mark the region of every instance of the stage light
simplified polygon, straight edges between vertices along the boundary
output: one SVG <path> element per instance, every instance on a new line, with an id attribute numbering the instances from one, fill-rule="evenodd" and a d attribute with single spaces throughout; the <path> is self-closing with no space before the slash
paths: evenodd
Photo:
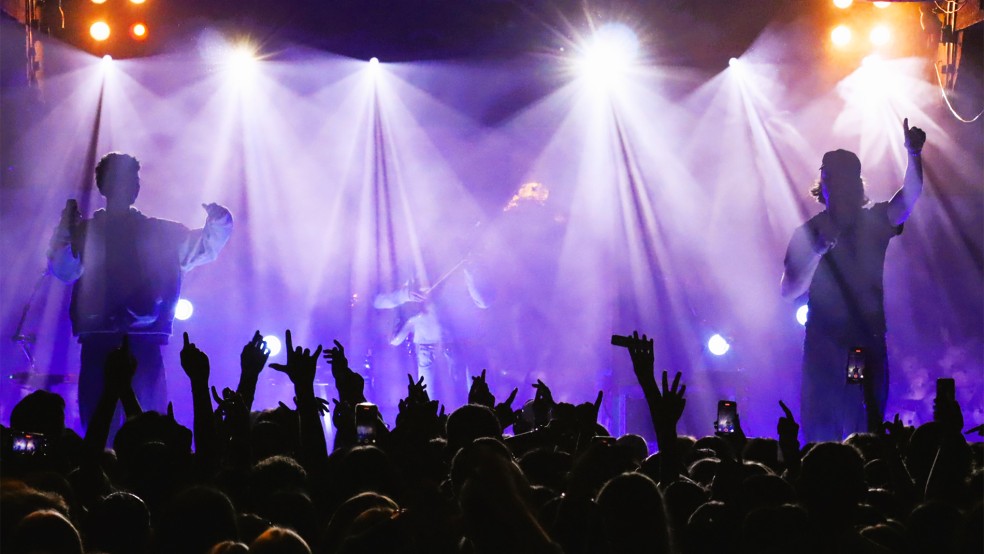
<path id="1" fill-rule="evenodd" d="M 737 58 L 733 57 L 731 58 L 730 58 L 728 63 L 730 67 L 735 67 L 739 65 L 741 61 Z"/>
<path id="2" fill-rule="evenodd" d="M 632 30 L 623 24 L 617 23 L 609 23 L 598 28 L 588 44 L 583 48 L 580 60 L 576 63 L 578 72 L 593 85 L 612 86 L 635 64 L 638 50 L 638 39 Z"/>
<path id="3" fill-rule="evenodd" d="M 853 0 L 833 0 L 833 4 L 838 8 L 845 9 L 849 7 L 853 4 Z"/>
<path id="4" fill-rule="evenodd" d="M 105 0 L 91 0 L 93 4 L 103 4 L 107 1 Z"/>
<path id="5" fill-rule="evenodd" d="M 708 339 L 707 346 L 709 351 L 716 356 L 722 356 L 730 350 L 730 344 L 725 338 L 718 334 L 715 334 Z"/>
<path id="6" fill-rule="evenodd" d="M 89 33 L 92 38 L 97 41 L 104 41 L 108 39 L 111 33 L 109 25 L 103 21 L 97 21 L 90 26 Z"/>
<path id="7" fill-rule="evenodd" d="M 379 65 L 379 60 L 377 57 L 374 57 L 370 58 L 369 62 L 371 66 L 375 67 Z"/>
<path id="8" fill-rule="evenodd" d="M 878 25 L 871 30 L 869 38 L 872 44 L 876 46 L 883 46 L 888 44 L 891 39 L 891 33 L 889 27 L 885 25 Z"/>
<path id="9" fill-rule="evenodd" d="M 276 356 L 281 351 L 282 347 L 281 341 L 277 336 L 273 335 L 267 335 L 262 338 L 270 352 L 270 357 Z"/>
<path id="10" fill-rule="evenodd" d="M 143 40 L 147 38 L 147 28 L 145 24 L 141 23 L 137 23 L 132 25 L 130 29 L 130 33 L 133 38 L 137 40 Z"/>
<path id="11" fill-rule="evenodd" d="M 797 309 L 795 315 L 797 322 L 801 325 L 805 326 L 808 319 L 808 305 L 804 304 Z"/>
<path id="12" fill-rule="evenodd" d="M 874 2 L 874 4 L 877 8 L 881 8 L 883 9 L 889 7 L 891 4 L 891 2 L 883 1 L 878 1 Z"/>
<path id="13" fill-rule="evenodd" d="M 131 3 L 136 4 L 142 4 L 146 1 L 144 0 L 130 0 Z"/>
<path id="14" fill-rule="evenodd" d="M 851 29 L 844 25 L 839 25 L 833 29 L 830 36 L 834 45 L 841 48 L 846 46 L 851 42 L 852 34 Z"/>
<path id="15" fill-rule="evenodd" d="M 236 78 L 245 78 L 255 71 L 257 59 L 256 54 L 256 48 L 251 44 L 244 41 L 228 49 L 226 57 L 226 62 L 228 67 Z"/>
<path id="16" fill-rule="evenodd" d="M 182 298 L 178 300 L 178 301 L 175 307 L 175 318 L 181 321 L 187 320 L 193 315 L 194 309 L 192 303 L 186 299 Z"/>

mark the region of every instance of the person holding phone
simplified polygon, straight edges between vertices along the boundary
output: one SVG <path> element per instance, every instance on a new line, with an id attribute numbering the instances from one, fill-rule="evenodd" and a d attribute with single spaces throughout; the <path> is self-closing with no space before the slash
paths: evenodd
<path id="1" fill-rule="evenodd" d="M 214 260 L 231 236 L 233 221 L 229 210 L 217 204 L 202 204 L 206 214 L 205 227 L 192 230 L 179 223 L 146 216 L 133 206 L 140 190 L 139 160 L 127 154 L 112 152 L 104 156 L 95 167 L 96 186 L 107 202 L 105 209 L 96 211 L 90 219 L 83 219 L 75 200 L 68 201 L 50 243 L 47 255 L 51 273 L 64 282 L 73 284 L 70 312 L 73 332 L 81 344 L 81 366 L 78 391 L 79 413 L 83 427 L 87 427 L 103 386 L 103 367 L 109 352 L 119 347 L 124 334 L 130 336 L 130 347 L 139 364 L 132 384 L 143 408 L 163 411 L 166 407 L 166 386 L 161 346 L 167 344 L 184 273 L 192 268 Z"/>
<path id="2" fill-rule="evenodd" d="M 903 120 L 904 144 L 909 156 L 902 186 L 888 202 L 868 204 L 861 175 L 861 162 L 853 152 L 838 150 L 824 153 L 819 180 L 810 192 L 826 208 L 794 231 L 785 256 L 781 288 L 782 296 L 792 301 L 808 294 L 808 316 L 804 346 L 801 413 L 804 434 L 810 440 L 841 440 L 852 431 L 877 431 L 882 423 L 888 394 L 888 370 L 883 281 L 884 260 L 889 241 L 900 233 L 923 189 L 922 149 L 926 139 L 925 131 L 909 125 L 907 119 Z M 848 384 L 845 371 L 849 352 L 858 347 L 864 352 L 864 377 L 859 386 Z"/>

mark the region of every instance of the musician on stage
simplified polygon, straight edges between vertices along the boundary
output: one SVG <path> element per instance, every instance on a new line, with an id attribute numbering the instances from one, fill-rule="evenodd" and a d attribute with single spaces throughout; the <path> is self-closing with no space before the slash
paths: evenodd
<path id="1" fill-rule="evenodd" d="M 476 327 L 477 316 L 470 306 L 483 310 L 487 309 L 492 297 L 491 287 L 479 283 L 474 271 L 474 263 L 466 258 L 431 285 L 423 285 L 415 279 L 410 279 L 398 290 L 377 294 L 372 305 L 377 309 L 402 309 L 402 316 L 389 343 L 396 347 L 409 340 L 412 345 L 417 368 L 417 379 L 423 377 L 433 396 L 450 405 L 462 404 L 467 399 L 469 363 L 467 353 L 462 352 L 463 335 L 471 335 Z"/>
<path id="2" fill-rule="evenodd" d="M 113 152 L 104 156 L 95 167 L 96 185 L 106 201 L 106 208 L 95 212 L 91 219 L 83 219 L 75 200 L 68 201 L 50 244 L 48 255 L 50 272 L 64 282 L 73 284 L 70 314 L 74 333 L 81 344 L 81 365 L 78 398 L 81 423 L 86 427 L 99 399 L 103 386 L 104 363 L 109 352 L 120 347 L 124 335 L 129 335 L 129 347 L 137 362 L 133 385 L 142 409 L 164 412 L 167 403 L 165 375 L 160 346 L 167 344 L 184 273 L 194 267 L 214 260 L 231 236 L 233 221 L 229 210 L 217 204 L 202 204 L 207 216 L 203 228 L 191 230 L 179 223 L 146 216 L 133 207 L 140 189 L 138 159 L 126 154 Z"/>

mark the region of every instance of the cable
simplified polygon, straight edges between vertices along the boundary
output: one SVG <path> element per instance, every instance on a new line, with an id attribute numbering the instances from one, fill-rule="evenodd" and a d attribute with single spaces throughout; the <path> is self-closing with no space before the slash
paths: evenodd
<path id="1" fill-rule="evenodd" d="M 967 119 L 960 115 L 958 111 L 953 106 L 948 96 L 946 87 L 943 84 L 939 68 L 939 61 L 934 66 L 934 67 L 942 96 L 948 108 L 957 120 L 966 123 L 972 123 L 979 119 L 984 112 L 984 108 L 971 119 Z"/>

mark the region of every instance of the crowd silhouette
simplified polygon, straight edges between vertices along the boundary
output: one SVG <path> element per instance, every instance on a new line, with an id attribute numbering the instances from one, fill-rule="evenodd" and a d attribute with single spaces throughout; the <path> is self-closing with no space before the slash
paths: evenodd
<path id="1" fill-rule="evenodd" d="M 342 343 L 305 349 L 286 331 L 287 362 L 268 366 L 287 375 L 294 387 L 293 405 L 254 411 L 253 401 L 270 353 L 258 332 L 242 348 L 238 386 L 221 390 L 211 379 L 211 360 L 185 333 L 180 358 L 194 404 L 193 430 L 176 423 L 172 412 L 142 411 L 131 384 L 139 368 L 127 339 L 106 358 L 102 391 L 83 438 L 64 426 L 64 398 L 40 389 L 20 400 L 3 430 L 0 548 L 3 552 L 140 553 L 569 553 L 957 553 L 984 552 L 984 448 L 965 439 L 960 405 L 952 399 L 937 398 L 933 421 L 911 429 L 896 417 L 876 433 L 854 434 L 839 442 L 799 443 L 799 425 L 783 402 L 751 409 L 776 409 L 776 435 L 746 438 L 737 419 L 733 433 L 696 437 L 678 435 L 677 426 L 690 395 L 708 394 L 687 386 L 687 372 L 655 374 L 653 340 L 633 333 L 627 349 L 658 440 L 654 453 L 638 433 L 613 438 L 597 420 L 604 395 L 578 403 L 556 402 L 547 384 L 539 381 L 521 395 L 517 388 L 497 397 L 484 372 L 473 378 L 467 404 L 451 408 L 429 394 L 436 384 L 410 378 L 395 421 L 387 423 L 368 403 L 364 378 L 350 366 Z M 319 364 L 330 366 L 335 398 L 317 398 L 314 383 Z M 113 415 L 119 404 L 127 418 L 109 445 Z M 326 411 L 331 412 L 333 444 L 329 445 L 323 423 Z M 521 407 L 516 401 L 528 392 L 534 396 Z"/>

